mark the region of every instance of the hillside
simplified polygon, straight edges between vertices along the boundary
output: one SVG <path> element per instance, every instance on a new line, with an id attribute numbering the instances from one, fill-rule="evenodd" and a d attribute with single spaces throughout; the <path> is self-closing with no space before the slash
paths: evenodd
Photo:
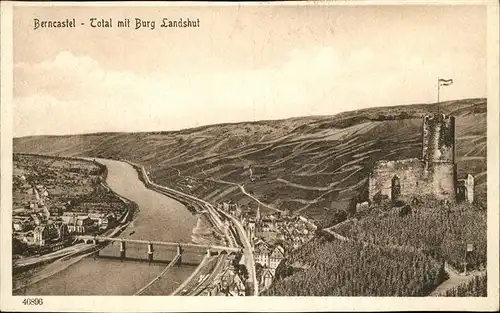
<path id="1" fill-rule="evenodd" d="M 313 218 L 327 225 L 330 211 L 340 206 L 346 206 L 355 197 L 364 197 L 369 172 L 376 161 L 382 159 L 399 159 L 420 156 L 422 117 L 427 113 L 436 111 L 437 106 L 433 104 L 413 105 L 367 109 L 342 113 L 332 116 L 306 117 L 281 120 L 212 125 L 178 131 L 147 133 L 106 133 L 65 136 L 43 136 L 14 138 L 14 152 L 129 159 L 145 165 L 156 182 L 194 194 L 209 201 L 216 202 L 229 199 L 256 207 L 258 202 L 242 192 L 245 191 L 271 208 L 294 211 Z M 441 103 L 440 112 L 456 115 L 456 158 L 459 178 L 468 172 L 476 177 L 476 199 L 484 207 L 486 198 L 486 99 L 468 99 Z"/>

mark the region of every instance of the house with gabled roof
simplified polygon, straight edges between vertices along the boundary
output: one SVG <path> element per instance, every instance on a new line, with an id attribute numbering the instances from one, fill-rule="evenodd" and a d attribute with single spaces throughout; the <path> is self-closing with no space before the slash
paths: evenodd
<path id="1" fill-rule="evenodd" d="M 228 268 L 221 274 L 220 279 L 220 286 L 219 290 L 225 295 L 240 296 L 244 296 L 246 291 L 245 282 L 232 268 Z"/>
<path id="2" fill-rule="evenodd" d="M 285 252 L 284 247 L 278 244 L 277 244 L 272 251 L 269 257 L 269 265 L 268 263 L 269 268 L 273 269 L 273 270 L 277 268 L 280 263 L 285 257 Z"/>
<path id="3" fill-rule="evenodd" d="M 263 266 L 267 266 L 267 265 L 269 261 L 269 256 L 271 252 L 271 247 L 264 241 L 259 239 L 255 242 L 254 247 L 254 252 L 255 262 L 260 264 Z"/>
<path id="4" fill-rule="evenodd" d="M 275 273 L 272 269 L 265 267 L 264 268 L 261 275 L 260 281 L 260 285 L 262 289 L 266 289 L 271 285 L 274 278 L 274 273 Z"/>

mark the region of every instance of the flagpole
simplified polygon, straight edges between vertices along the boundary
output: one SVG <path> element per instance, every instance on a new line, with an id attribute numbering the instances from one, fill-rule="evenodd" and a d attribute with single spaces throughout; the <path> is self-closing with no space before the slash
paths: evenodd
<path id="1" fill-rule="evenodd" d="M 440 79 L 438 76 L 437 85 L 437 107 L 438 113 L 439 115 L 439 111 L 441 110 L 439 110 L 440 94 Z"/>

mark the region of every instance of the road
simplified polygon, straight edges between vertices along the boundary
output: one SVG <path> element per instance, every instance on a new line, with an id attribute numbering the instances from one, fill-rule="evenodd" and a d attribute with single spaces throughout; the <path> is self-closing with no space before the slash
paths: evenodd
<path id="1" fill-rule="evenodd" d="M 214 268 L 210 274 L 201 282 L 197 284 L 197 285 L 192 291 L 187 294 L 190 296 L 195 296 L 200 294 L 213 281 L 222 270 L 225 262 L 227 258 L 227 255 L 220 255 Z"/>
<path id="2" fill-rule="evenodd" d="M 253 282 L 254 290 L 253 291 L 254 295 L 259 295 L 258 286 L 258 282 L 256 278 L 255 261 L 250 241 L 243 227 L 239 221 L 228 213 L 222 211 L 220 212 L 230 219 L 231 219 L 233 223 L 236 227 L 240 237 L 244 246 L 244 253 L 246 265 L 249 272 L 249 277 L 251 277 Z"/>
<path id="3" fill-rule="evenodd" d="M 245 189 L 243 185 L 231 182 L 223 181 L 224 180 L 207 179 L 209 180 L 218 183 L 227 184 L 235 186 L 238 186 L 243 194 L 244 194 L 258 203 L 264 207 L 265 207 L 276 212 L 284 213 L 284 211 L 280 210 L 262 202 L 258 199 L 252 195 L 248 193 Z"/>
<path id="4" fill-rule="evenodd" d="M 215 226 L 224 233 L 225 233 L 230 244 L 233 240 L 229 235 L 215 208 L 209 203 L 203 200 L 188 194 L 163 186 L 157 184 L 151 181 L 143 165 L 135 164 L 129 161 L 125 161 L 128 163 L 141 169 L 143 176 L 149 185 L 168 193 L 173 197 L 179 197 L 190 200 L 195 203 L 203 206 L 211 216 Z M 231 220 L 236 229 L 243 245 L 243 251 L 248 272 L 254 287 L 253 294 L 258 296 L 258 283 L 256 279 L 256 274 L 254 258 L 250 242 L 241 224 L 232 216 L 222 211 L 219 212 Z"/>
<path id="5" fill-rule="evenodd" d="M 50 253 L 44 255 L 36 256 L 31 257 L 17 261 L 15 264 L 16 267 L 21 267 L 35 264 L 63 257 L 72 255 L 78 253 L 84 252 L 88 250 L 95 249 L 95 245 L 91 244 L 76 244 L 60 250 Z"/>
<path id="6" fill-rule="evenodd" d="M 486 271 L 477 271 L 472 273 L 468 275 L 460 275 L 452 268 L 446 263 L 445 266 L 445 270 L 448 274 L 449 278 L 441 283 L 429 296 L 445 296 L 446 292 L 468 282 L 468 281 L 472 279 L 476 276 L 481 276 L 486 274 Z"/>
<path id="7" fill-rule="evenodd" d="M 463 284 L 477 276 L 485 275 L 487 271 L 476 271 L 467 275 L 462 275 L 458 274 L 456 270 L 446 262 L 444 268 L 448 275 L 450 277 L 435 288 L 436 289 L 428 296 L 441 296 L 445 295 L 446 291 L 457 287 L 462 284 Z M 410 246 L 386 245 L 381 245 L 373 243 L 369 243 L 361 241 L 357 241 L 367 245 L 376 246 L 384 248 L 388 248 L 406 252 L 411 252 L 422 251 L 417 249 Z M 336 232 L 330 228 L 322 229 L 332 235 L 338 239 L 344 241 L 352 241 L 352 239 L 343 236 Z"/>
<path id="8" fill-rule="evenodd" d="M 332 235 L 336 238 L 343 241 L 349 241 L 349 239 L 348 238 L 341 235 L 334 231 L 330 228 L 326 228 L 322 230 Z"/>
<path id="9" fill-rule="evenodd" d="M 198 277 L 199 272 L 208 265 L 211 261 L 211 257 L 207 254 L 203 259 L 194 272 L 183 282 L 170 294 L 172 296 L 177 295 L 185 290 L 187 285 L 191 283 L 194 278 Z"/>

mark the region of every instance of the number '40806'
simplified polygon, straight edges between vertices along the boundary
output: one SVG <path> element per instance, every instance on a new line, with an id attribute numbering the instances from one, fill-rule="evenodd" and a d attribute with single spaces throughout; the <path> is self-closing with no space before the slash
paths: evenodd
<path id="1" fill-rule="evenodd" d="M 41 298 L 26 298 L 21 302 L 25 305 L 43 305 L 43 299 Z"/>

